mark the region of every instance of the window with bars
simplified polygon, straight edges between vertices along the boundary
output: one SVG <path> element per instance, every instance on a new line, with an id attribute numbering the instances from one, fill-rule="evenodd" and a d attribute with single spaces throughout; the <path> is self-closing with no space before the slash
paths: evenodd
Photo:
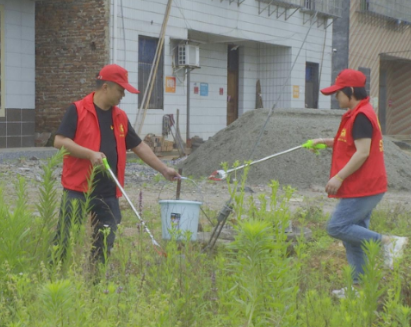
<path id="1" fill-rule="evenodd" d="M 368 11 L 370 8 L 370 0 L 361 0 L 361 10 L 364 11 Z"/>
<path id="2" fill-rule="evenodd" d="M 148 82 L 152 66 L 155 64 L 154 59 L 159 39 L 157 38 L 148 37 L 139 35 L 138 67 L 138 88 L 140 92 L 139 97 L 139 108 L 141 106 L 146 89 L 148 86 Z M 164 103 L 164 89 L 163 85 L 164 73 L 164 55 L 162 50 L 160 56 L 160 60 L 157 69 L 155 83 L 151 95 L 148 109 L 163 109 Z"/>
<path id="3" fill-rule="evenodd" d="M 371 13 L 389 19 L 396 20 L 400 22 L 404 22 L 411 23 L 411 1 L 409 0 L 360 0 L 360 11 L 367 13 Z"/>

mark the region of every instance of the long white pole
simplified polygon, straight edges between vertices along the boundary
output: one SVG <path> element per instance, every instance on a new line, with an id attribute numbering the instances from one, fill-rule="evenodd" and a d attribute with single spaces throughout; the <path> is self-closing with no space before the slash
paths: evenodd
<path id="1" fill-rule="evenodd" d="M 153 245 L 160 247 L 159 243 L 154 239 L 154 237 L 146 225 L 144 221 L 140 216 L 130 199 L 126 193 L 115 175 L 111 169 L 106 158 L 103 158 L 103 163 L 106 169 L 109 173 L 116 184 L 128 202 L 132 209 L 135 214 L 142 224 L 144 229 L 146 232 L 150 237 L 152 241 Z"/>

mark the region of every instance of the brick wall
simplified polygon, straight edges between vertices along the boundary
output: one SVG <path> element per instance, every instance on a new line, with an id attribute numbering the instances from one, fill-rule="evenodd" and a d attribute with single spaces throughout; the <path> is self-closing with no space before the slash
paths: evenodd
<path id="1" fill-rule="evenodd" d="M 36 116 L 36 131 L 38 136 L 55 132 L 68 105 L 74 101 L 79 99 L 93 90 L 95 77 L 101 67 L 108 63 L 109 57 L 109 19 L 110 13 L 109 0 L 45 0 L 36 2 Z"/>

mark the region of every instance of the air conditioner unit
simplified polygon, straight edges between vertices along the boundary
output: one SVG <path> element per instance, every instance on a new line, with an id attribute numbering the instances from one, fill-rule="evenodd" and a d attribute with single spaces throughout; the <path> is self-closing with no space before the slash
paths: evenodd
<path id="1" fill-rule="evenodd" d="M 200 61 L 199 46 L 195 45 L 187 44 L 179 44 L 178 47 L 177 52 L 178 50 L 177 59 L 177 66 L 181 67 L 182 66 L 196 67 L 199 68 L 200 66 Z"/>

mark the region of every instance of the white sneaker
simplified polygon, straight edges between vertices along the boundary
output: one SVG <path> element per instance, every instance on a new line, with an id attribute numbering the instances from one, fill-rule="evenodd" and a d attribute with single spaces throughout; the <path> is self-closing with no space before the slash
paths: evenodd
<path id="1" fill-rule="evenodd" d="M 344 288 L 336 290 L 334 290 L 330 293 L 338 298 L 342 299 L 347 297 L 348 290 L 347 287 L 344 287 Z M 357 290 L 353 287 L 352 288 L 353 293 L 354 291 L 355 296 L 359 296 L 359 294 Z"/>
<path id="2" fill-rule="evenodd" d="M 405 247 L 408 243 L 408 238 L 406 237 L 390 236 L 390 242 L 386 244 L 383 245 L 384 255 L 384 261 L 385 265 L 392 269 L 393 269 L 393 266 L 394 260 L 399 258 L 403 255 L 403 251 Z"/>

